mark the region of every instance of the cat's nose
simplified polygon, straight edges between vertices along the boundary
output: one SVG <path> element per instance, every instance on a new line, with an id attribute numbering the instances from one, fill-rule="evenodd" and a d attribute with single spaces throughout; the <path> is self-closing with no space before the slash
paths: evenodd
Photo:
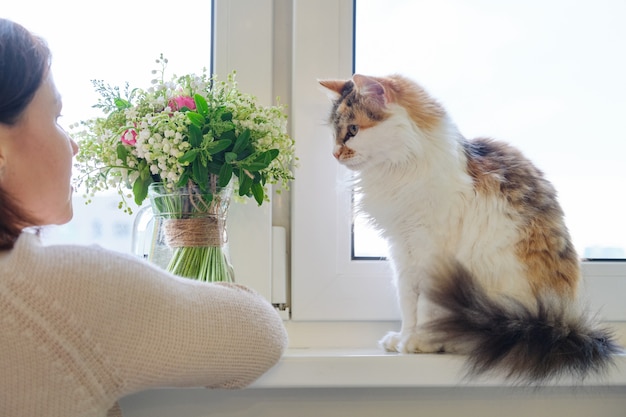
<path id="1" fill-rule="evenodd" d="M 335 148 L 333 152 L 333 155 L 338 161 L 340 157 L 342 152 L 342 147 L 340 146 L 335 146 Z"/>

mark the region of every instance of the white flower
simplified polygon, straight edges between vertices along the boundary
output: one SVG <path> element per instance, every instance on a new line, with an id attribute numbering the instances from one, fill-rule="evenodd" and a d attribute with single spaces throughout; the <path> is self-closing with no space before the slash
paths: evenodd
<path id="1" fill-rule="evenodd" d="M 172 183 L 176 183 L 178 181 L 179 177 L 179 175 L 174 172 L 169 172 L 167 175 L 168 180 Z"/>

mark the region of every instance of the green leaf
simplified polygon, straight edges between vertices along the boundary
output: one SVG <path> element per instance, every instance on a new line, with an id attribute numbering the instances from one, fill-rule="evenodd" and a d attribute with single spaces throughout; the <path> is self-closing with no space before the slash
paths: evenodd
<path id="1" fill-rule="evenodd" d="M 202 133 L 199 127 L 194 124 L 190 124 L 192 125 L 189 125 L 189 143 L 193 146 L 191 147 L 195 148 L 199 147 L 202 143 L 203 138 Z M 186 113 L 189 114 L 191 113 Z"/>
<path id="2" fill-rule="evenodd" d="M 204 116 L 196 112 L 191 111 L 186 113 L 185 113 L 192 123 L 192 125 L 201 128 L 204 126 L 206 120 Z"/>
<path id="3" fill-rule="evenodd" d="M 190 172 L 187 170 L 185 170 L 179 179 L 178 184 L 177 182 L 177 187 L 182 187 L 186 185 L 190 177 Z"/>
<path id="4" fill-rule="evenodd" d="M 248 146 L 250 138 L 250 130 L 246 129 L 238 137 L 233 148 L 233 152 L 237 154 L 238 154 Z"/>
<path id="5" fill-rule="evenodd" d="M 192 165 L 192 178 L 195 183 L 200 187 L 202 191 L 207 191 L 208 175 L 208 170 L 206 166 L 197 158 Z"/>
<path id="6" fill-rule="evenodd" d="M 183 164 L 188 162 L 190 163 L 194 161 L 198 155 L 198 153 L 202 150 L 195 148 L 189 150 L 177 160 Z"/>
<path id="7" fill-rule="evenodd" d="M 264 160 L 267 164 L 268 166 L 279 154 L 279 150 L 277 149 L 271 149 L 265 152 L 264 153 Z"/>
<path id="8" fill-rule="evenodd" d="M 205 118 L 208 114 L 208 105 L 205 99 L 202 95 L 198 94 L 194 94 L 194 101 L 196 105 L 196 111 Z"/>
<path id="9" fill-rule="evenodd" d="M 263 204 L 264 198 L 264 189 L 262 185 L 258 182 L 254 182 L 251 187 L 252 192 L 255 199 L 259 206 Z"/>
<path id="10" fill-rule="evenodd" d="M 249 157 L 254 154 L 254 149 L 252 145 L 253 144 L 250 144 L 242 151 L 238 153 L 238 160 L 242 161 L 244 160 L 248 160 Z"/>
<path id="11" fill-rule="evenodd" d="M 132 106 L 130 102 L 127 100 L 123 99 L 119 97 L 115 97 L 117 98 L 114 98 L 114 103 L 117 109 L 119 110 L 123 110 L 131 107 Z"/>
<path id="12" fill-rule="evenodd" d="M 233 168 L 231 164 L 227 163 L 221 167 L 218 179 L 218 186 L 223 187 L 227 186 L 231 179 L 233 174 Z"/>
<path id="13" fill-rule="evenodd" d="M 208 153 L 212 155 L 224 150 L 228 148 L 232 143 L 232 141 L 227 139 L 223 139 L 217 141 L 211 142 L 207 145 L 207 149 Z"/>
<path id="14" fill-rule="evenodd" d="M 264 162 L 248 162 L 250 163 L 241 164 L 241 168 L 251 172 L 257 172 L 266 168 L 269 165 Z"/>
<path id="15" fill-rule="evenodd" d="M 207 163 L 208 172 L 215 175 L 219 175 L 220 170 L 223 163 L 222 161 L 221 163 L 219 162 L 211 161 Z"/>
<path id="16" fill-rule="evenodd" d="M 138 166 L 139 178 L 140 178 L 145 181 L 149 178 L 151 177 L 150 172 L 150 170 L 146 161 L 145 160 L 141 160 Z"/>
<path id="17" fill-rule="evenodd" d="M 121 143 L 119 143 L 116 149 L 117 153 L 118 160 L 119 159 L 125 162 L 129 152 L 125 145 L 124 145 Z"/>
<path id="18" fill-rule="evenodd" d="M 277 149 L 272 149 L 262 153 L 255 158 L 251 161 L 241 165 L 241 167 L 251 172 L 257 172 L 263 170 L 269 166 L 274 159 L 278 156 L 279 152 Z"/>
<path id="19" fill-rule="evenodd" d="M 253 179 L 242 170 L 240 170 L 239 176 L 238 174 L 239 180 L 239 196 L 244 196 L 249 195 L 250 191 L 253 181 Z"/>
<path id="20" fill-rule="evenodd" d="M 134 200 L 137 205 L 141 205 L 147 196 L 148 192 L 148 187 L 152 180 L 150 176 L 146 179 L 141 175 L 134 181 L 133 188 Z"/>
<path id="21" fill-rule="evenodd" d="M 226 152 L 224 155 L 225 161 L 228 163 L 232 163 L 232 162 L 237 160 L 237 153 L 233 152 Z"/>
<path id="22" fill-rule="evenodd" d="M 221 116 L 221 120 L 224 121 L 231 121 L 233 117 L 232 112 L 224 112 Z"/>

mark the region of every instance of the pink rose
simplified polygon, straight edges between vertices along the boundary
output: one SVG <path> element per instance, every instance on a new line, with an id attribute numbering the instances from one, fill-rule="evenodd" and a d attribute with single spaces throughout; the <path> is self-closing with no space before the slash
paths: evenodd
<path id="1" fill-rule="evenodd" d="M 134 146 L 136 143 L 137 132 L 133 129 L 128 129 L 122 134 L 121 138 L 121 142 L 127 145 Z"/>
<path id="2" fill-rule="evenodd" d="M 194 101 L 192 97 L 186 96 L 180 96 L 169 99 L 168 106 L 174 111 L 180 110 L 184 107 L 190 108 L 188 109 L 192 110 L 196 110 L 196 106 Z"/>

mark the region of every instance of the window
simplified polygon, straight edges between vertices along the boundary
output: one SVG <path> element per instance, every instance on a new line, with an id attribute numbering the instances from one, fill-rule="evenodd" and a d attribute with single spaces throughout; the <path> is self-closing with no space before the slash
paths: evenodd
<path id="1" fill-rule="evenodd" d="M 67 130 L 71 124 L 92 117 L 101 115 L 100 110 L 92 108 L 98 97 L 91 83 L 94 78 L 123 88 L 125 82 L 138 87 L 149 87 L 153 69 L 157 69 L 155 61 L 162 52 L 169 60 L 167 75 L 198 71 L 204 67 L 211 68 L 211 1 L 192 0 L 194 13 L 187 16 L 185 25 L 173 19 L 171 15 L 149 1 L 135 1 L 111 0 L 96 8 L 90 7 L 77 8 L 75 1 L 65 0 L 52 2 L 32 0 L 21 2 L 13 2 L 3 5 L 3 16 L 19 23 L 45 38 L 53 52 L 52 70 L 56 85 L 63 98 L 63 115 L 61 122 Z M 130 244 L 133 218 L 117 208 L 118 196 L 114 191 L 100 195 L 88 206 L 79 189 L 74 196 L 74 219 L 66 225 L 47 229 L 45 235 L 48 242 L 96 243 L 114 250 L 131 251 Z M 59 13 L 58 10 L 72 10 L 72 13 Z M 187 38 L 195 41 L 180 41 Z"/>
<path id="2" fill-rule="evenodd" d="M 349 78 L 353 71 L 353 34 L 356 34 L 356 69 L 379 76 L 399 70 L 415 78 L 443 102 L 466 136 L 488 135 L 509 141 L 525 151 L 558 187 L 580 255 L 605 257 L 624 256 L 626 224 L 623 219 L 625 201 L 618 191 L 626 173 L 623 168 L 619 122 L 626 108 L 626 83 L 621 79 L 626 63 L 614 54 L 625 34 L 620 22 L 626 14 L 621 2 L 590 2 L 562 7 L 535 2 L 512 5 L 500 2 L 406 1 L 376 2 L 371 0 L 298 2 L 294 15 L 293 118 L 300 162 L 293 197 L 292 313 L 295 320 L 397 320 L 399 316 L 387 261 L 351 260 L 351 192 L 341 182 L 351 174 L 337 164 L 331 155 L 333 134 L 325 124 L 330 102 L 313 80 L 324 78 Z M 591 305 L 602 309 L 603 318 L 624 320 L 625 311 L 613 294 L 625 290 L 626 265 L 619 262 L 585 263 L 583 269 Z M 375 17 L 376 26 L 369 26 L 368 18 Z"/>
<path id="3" fill-rule="evenodd" d="M 97 99 L 90 82 L 93 78 L 120 85 L 127 81 L 133 85 L 145 86 L 151 79 L 154 60 L 162 53 L 169 59 L 168 70 L 172 73 L 198 72 L 204 67 L 211 68 L 219 76 L 225 76 L 233 70 L 237 70 L 237 80 L 242 90 L 254 95 L 263 103 L 271 104 L 274 98 L 273 62 L 275 20 L 272 0 L 193 0 L 186 2 L 184 8 L 161 7 L 147 0 L 129 2 L 114 0 L 83 8 L 68 0 L 49 2 L 41 0 L 28 0 L 2 5 L 3 17 L 17 21 L 47 39 L 53 53 L 53 71 L 57 87 L 63 96 L 64 106 L 62 121 L 68 124 L 98 114 L 91 107 Z M 254 204 L 234 204 L 229 215 L 230 250 L 237 281 L 254 288 L 268 299 L 272 298 L 271 272 L 272 203 L 259 208 Z M 100 194 L 96 204 L 86 206 L 79 194 L 75 202 L 75 221 L 65 226 L 45 231 L 49 242 L 97 243 L 117 250 L 130 250 L 130 234 L 124 236 L 132 227 L 133 218 L 116 209 L 117 196 L 108 201 Z M 71 16 L 58 10 L 72 10 Z M 111 238 L 107 244 L 103 237 Z"/>

